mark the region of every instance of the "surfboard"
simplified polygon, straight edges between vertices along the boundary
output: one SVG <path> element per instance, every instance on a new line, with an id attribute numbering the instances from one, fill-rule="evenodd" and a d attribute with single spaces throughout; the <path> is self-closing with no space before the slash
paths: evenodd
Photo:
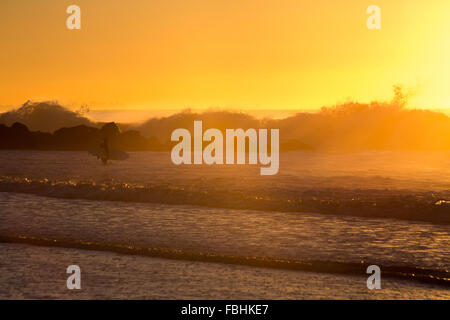
<path id="1" fill-rule="evenodd" d="M 110 150 L 108 160 L 121 160 L 119 161 L 125 160 L 129 158 L 129 154 L 123 151 L 117 150 Z M 89 154 L 90 154 L 97 157 L 98 158 L 102 158 L 104 155 L 104 149 L 100 148 L 94 148 L 90 150 L 89 149 Z"/>

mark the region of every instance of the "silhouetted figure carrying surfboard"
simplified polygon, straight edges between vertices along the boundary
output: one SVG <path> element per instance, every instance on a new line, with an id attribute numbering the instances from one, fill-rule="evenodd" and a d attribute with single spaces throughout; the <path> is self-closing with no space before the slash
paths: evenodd
<path id="1" fill-rule="evenodd" d="M 110 149 L 108 138 L 104 138 L 102 143 L 101 141 L 99 147 L 94 148 L 88 151 L 90 155 L 94 156 L 98 159 L 101 159 L 102 163 L 106 165 L 110 160 L 118 160 L 120 161 L 125 160 L 129 158 L 129 154 L 123 151 L 112 149 Z"/>
<path id="2" fill-rule="evenodd" d="M 102 150 L 102 153 L 100 157 L 104 165 L 105 164 L 106 166 L 108 159 L 109 161 L 109 152 L 108 139 L 106 138 L 105 137 L 103 141 L 100 145 L 100 149 Z"/>

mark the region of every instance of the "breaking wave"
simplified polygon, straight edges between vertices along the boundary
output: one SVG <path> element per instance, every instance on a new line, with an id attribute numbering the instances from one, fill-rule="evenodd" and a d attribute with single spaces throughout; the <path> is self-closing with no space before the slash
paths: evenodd
<path id="1" fill-rule="evenodd" d="M 246 192 L 234 189 L 200 188 L 193 186 L 189 187 L 166 184 L 149 184 L 143 185 L 112 181 L 107 182 L 37 179 L 19 177 L 0 176 L 0 192 L 8 192 L 25 193 L 58 198 L 112 201 L 139 202 L 159 203 L 179 205 L 193 205 L 222 208 L 237 209 L 248 209 L 266 211 L 297 212 L 310 212 L 326 214 L 359 216 L 363 217 L 394 218 L 408 220 L 424 221 L 439 224 L 450 224 L 450 191 L 440 191 L 426 192 L 402 190 L 353 190 L 333 188 L 328 188 L 301 190 L 285 190 L 279 194 L 274 193 L 270 194 L 257 190 Z"/>
<path id="2" fill-rule="evenodd" d="M 188 251 L 166 248 L 156 248 L 114 243 L 106 243 L 78 240 L 70 240 L 42 238 L 20 235 L 0 235 L 0 243 L 10 243 L 52 247 L 58 247 L 89 250 L 115 252 L 115 253 L 169 259 L 240 265 L 255 267 L 270 268 L 286 270 L 341 274 L 356 275 L 365 275 L 367 267 L 372 264 L 368 261 L 361 261 L 360 263 L 352 262 L 317 260 L 306 260 L 284 259 L 265 257 L 228 255 L 192 251 Z M 447 270 L 435 270 L 415 267 L 397 266 L 383 266 L 383 277 L 388 277 L 402 279 L 413 280 L 450 287 L 450 272 Z"/>

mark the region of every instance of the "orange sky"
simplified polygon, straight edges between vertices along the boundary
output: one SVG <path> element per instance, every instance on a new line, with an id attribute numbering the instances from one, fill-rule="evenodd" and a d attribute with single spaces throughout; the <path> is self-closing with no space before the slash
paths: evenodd
<path id="1" fill-rule="evenodd" d="M 130 1 L 102 0 L 0 0 L 0 106 L 16 106 L 30 99 L 55 99 L 70 106 L 89 105 L 91 109 L 174 109 L 214 107 L 245 110 L 254 109 L 309 109 L 345 101 L 350 97 L 359 101 L 390 98 L 393 84 L 403 84 L 415 92 L 410 105 L 427 108 L 450 108 L 450 0 L 407 1 L 403 0 L 322 0 L 312 1 L 290 0 L 137 0 Z M 82 30 L 66 30 L 66 7 L 71 4 L 80 5 L 82 12 Z M 382 29 L 378 31 L 366 29 L 366 8 L 372 4 L 380 5 L 382 12 Z"/>

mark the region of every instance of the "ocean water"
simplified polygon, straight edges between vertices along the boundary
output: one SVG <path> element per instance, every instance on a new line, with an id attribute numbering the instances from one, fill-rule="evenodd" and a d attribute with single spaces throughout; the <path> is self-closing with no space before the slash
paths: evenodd
<path id="1" fill-rule="evenodd" d="M 313 152 L 296 152 L 280 154 L 280 174 L 262 177 L 257 166 L 173 166 L 167 153 L 132 153 L 129 160 L 103 166 L 94 158 L 81 152 L 0 151 L 0 298 L 234 298 L 282 298 L 286 299 L 319 298 L 405 298 L 450 298 L 450 206 L 450 152 L 371 152 L 348 154 L 321 154 Z M 66 269 L 69 264 L 79 264 L 82 270 L 82 290 L 75 292 L 65 289 Z M 371 264 L 379 265 L 382 271 L 382 290 L 367 290 L 365 268 Z"/>

